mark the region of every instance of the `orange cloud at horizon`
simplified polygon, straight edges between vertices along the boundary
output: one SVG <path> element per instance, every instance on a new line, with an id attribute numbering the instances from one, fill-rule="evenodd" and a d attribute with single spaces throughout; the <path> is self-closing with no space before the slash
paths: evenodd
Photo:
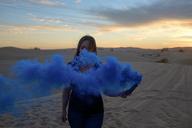
<path id="1" fill-rule="evenodd" d="M 190 21 L 163 20 L 155 23 L 147 24 L 144 26 L 122 26 L 114 25 L 98 26 L 95 30 L 89 31 L 77 27 L 73 27 L 65 25 L 61 26 L 47 25 L 26 25 L 4 26 L 0 26 L 1 31 L 0 32 L 0 47 L 7 46 L 13 46 L 27 48 L 36 47 L 53 49 L 62 48 L 75 48 L 77 44 L 79 39 L 84 35 L 89 34 L 94 36 L 97 42 L 97 47 L 130 47 L 149 48 L 153 48 L 158 49 L 156 48 L 173 47 L 192 47 L 192 31 Z"/>

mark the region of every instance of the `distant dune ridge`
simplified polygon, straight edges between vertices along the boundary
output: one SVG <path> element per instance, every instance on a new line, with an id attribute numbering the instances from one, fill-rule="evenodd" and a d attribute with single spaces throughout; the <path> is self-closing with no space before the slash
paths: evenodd
<path id="1" fill-rule="evenodd" d="M 168 127 L 173 128 L 192 128 L 192 78 L 191 80 L 192 72 L 192 48 L 169 48 L 165 50 L 159 49 L 155 49 L 123 48 L 105 48 L 98 48 L 98 55 L 103 57 L 111 55 L 116 56 L 119 60 L 127 62 L 132 64 L 134 68 L 141 72 L 143 75 L 143 80 L 140 87 L 129 97 L 125 99 L 119 97 L 117 98 L 113 98 L 104 96 L 105 114 L 103 128 L 108 128 L 112 127 L 117 128 L 164 128 Z M 68 124 L 61 123 L 61 90 L 55 92 L 55 94 L 49 96 L 36 99 L 32 99 L 27 101 L 21 101 L 17 103 L 17 106 L 28 111 L 21 117 L 14 117 L 8 114 L 6 115 L 0 116 L 0 128 L 42 128 L 53 127 L 62 128 L 64 127 L 69 128 Z M 75 53 L 75 49 L 41 50 L 43 49 L 20 49 L 12 47 L 0 48 L 0 74 L 8 76 L 12 75 L 8 73 L 11 65 L 15 64 L 16 61 L 23 59 L 39 59 L 42 61 L 50 56 L 54 53 L 59 53 L 65 56 L 66 61 L 70 61 L 73 57 Z"/>

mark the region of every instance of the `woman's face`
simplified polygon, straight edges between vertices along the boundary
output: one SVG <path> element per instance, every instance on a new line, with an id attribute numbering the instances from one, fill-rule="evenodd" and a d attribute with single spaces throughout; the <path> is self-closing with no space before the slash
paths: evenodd
<path id="1" fill-rule="evenodd" d="M 80 53 L 81 51 L 81 50 L 85 48 L 86 49 L 89 51 L 91 51 L 93 50 L 89 48 L 90 43 L 89 40 L 84 40 L 86 41 L 83 41 L 80 47 Z"/>

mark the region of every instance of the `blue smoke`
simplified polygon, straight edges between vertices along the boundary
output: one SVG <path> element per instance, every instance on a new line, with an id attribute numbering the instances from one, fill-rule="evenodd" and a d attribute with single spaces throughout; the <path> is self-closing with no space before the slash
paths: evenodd
<path id="1" fill-rule="evenodd" d="M 108 57 L 104 63 L 102 63 L 99 57 L 95 53 L 89 52 L 85 48 L 80 54 L 80 55 L 75 57 L 70 63 L 71 64 L 66 64 L 62 55 L 53 55 L 51 59 L 47 60 L 43 63 L 41 63 L 37 60 L 23 60 L 16 63 L 12 68 L 13 74 L 15 75 L 14 79 L 10 79 L 0 76 L 0 113 L 6 111 L 10 106 L 14 106 L 15 102 L 21 100 L 26 100 L 31 98 L 43 96 L 50 95 L 53 89 L 57 89 L 71 87 L 77 88 L 82 93 L 89 93 L 93 95 L 97 95 L 101 93 L 117 95 L 122 92 L 128 90 L 133 91 L 137 85 L 141 82 L 142 78 L 141 74 L 133 69 L 129 64 L 125 63 L 121 63 L 114 57 Z M 93 67 L 81 73 L 81 67 L 86 67 L 91 66 Z"/>

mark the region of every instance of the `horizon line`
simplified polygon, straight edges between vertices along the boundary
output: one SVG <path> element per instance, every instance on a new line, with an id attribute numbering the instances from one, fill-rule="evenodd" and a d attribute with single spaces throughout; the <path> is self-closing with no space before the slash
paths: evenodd
<path id="1" fill-rule="evenodd" d="M 123 49 L 130 48 L 135 49 L 139 49 L 154 50 L 169 49 L 184 48 L 192 48 L 192 47 L 185 46 L 181 47 L 177 46 L 179 47 L 175 46 L 177 47 L 170 47 L 156 48 L 148 48 L 134 47 L 130 47 L 126 46 L 128 47 L 97 47 L 97 49 L 112 49 L 110 48 L 117 49 L 122 48 Z M 22 47 L 10 46 L 2 46 L 4 47 L 0 47 L 0 49 L 7 48 L 13 48 L 17 49 L 30 50 L 34 49 L 45 50 L 63 50 L 72 49 L 76 49 L 76 47 L 62 48 L 47 48 L 33 47 L 26 48 Z"/>

